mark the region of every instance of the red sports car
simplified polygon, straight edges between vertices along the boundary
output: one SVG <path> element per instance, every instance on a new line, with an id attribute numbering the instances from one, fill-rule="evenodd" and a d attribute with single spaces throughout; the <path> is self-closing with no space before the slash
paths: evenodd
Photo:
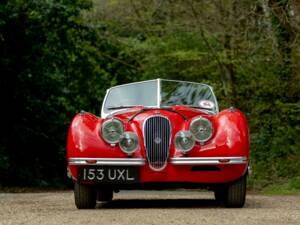
<path id="1" fill-rule="evenodd" d="M 205 188 L 214 191 L 216 200 L 222 202 L 228 207 L 244 207 L 246 192 L 246 179 L 249 162 L 249 138 L 247 122 L 243 113 L 237 109 L 231 108 L 219 112 L 217 101 L 211 87 L 205 84 L 191 82 L 157 79 L 116 86 L 108 89 L 103 103 L 101 117 L 85 112 L 81 112 L 74 117 L 69 129 L 67 147 L 68 172 L 74 182 L 74 195 L 77 208 L 94 208 L 97 201 L 110 201 L 113 197 L 113 193 L 122 189 L 153 189 L 176 188 Z"/>

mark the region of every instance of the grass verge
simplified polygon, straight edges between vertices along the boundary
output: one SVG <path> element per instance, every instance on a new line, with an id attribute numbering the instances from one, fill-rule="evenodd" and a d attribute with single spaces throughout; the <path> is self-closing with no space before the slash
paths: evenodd
<path id="1" fill-rule="evenodd" d="M 269 184 L 264 186 L 260 185 L 256 185 L 257 186 L 256 187 L 259 186 L 261 187 L 257 190 L 254 189 L 254 191 L 258 191 L 256 192 L 269 195 L 300 195 L 300 178 L 299 176 L 288 180 L 281 181 L 275 184 Z M 252 182 L 251 184 L 250 182 L 250 187 L 254 187 L 255 187 L 255 185 L 252 185 L 256 182 Z M 262 183 L 264 182 L 260 182 L 258 183 Z"/>

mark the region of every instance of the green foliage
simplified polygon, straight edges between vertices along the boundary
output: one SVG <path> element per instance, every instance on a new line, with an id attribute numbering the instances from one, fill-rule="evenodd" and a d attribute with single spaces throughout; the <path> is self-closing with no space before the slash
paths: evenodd
<path id="1" fill-rule="evenodd" d="M 298 177 L 300 176 L 296 177 L 290 180 L 288 184 L 289 188 L 294 189 L 299 189 L 300 191 L 300 177 Z"/>
<path id="2" fill-rule="evenodd" d="M 83 0 L 69 1 L 46 1 L 40 0 L 30 1 L 10 1 L 1 3 L 0 37 L 1 89 L 1 101 L 4 106 L 1 113 L 2 122 L 0 142 L 0 182 L 7 185 L 53 185 L 59 177 L 60 183 L 66 176 L 65 149 L 66 135 L 69 123 L 76 112 L 83 109 L 99 114 L 102 98 L 107 87 L 115 83 L 120 82 L 117 76 L 121 73 L 128 76 L 134 74 L 135 70 L 123 65 L 120 60 L 127 57 L 126 52 L 120 55 L 121 49 L 104 36 L 102 30 L 94 28 L 84 20 L 81 14 L 83 10 L 90 10 L 91 2 Z M 105 56 L 112 56 L 115 60 Z"/>

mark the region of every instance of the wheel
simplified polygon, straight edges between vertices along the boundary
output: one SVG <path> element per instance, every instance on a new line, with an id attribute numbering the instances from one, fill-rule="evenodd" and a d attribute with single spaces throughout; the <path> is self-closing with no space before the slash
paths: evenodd
<path id="1" fill-rule="evenodd" d="M 226 207 L 233 208 L 239 208 L 243 207 L 245 203 L 246 193 L 246 181 L 247 175 L 245 175 L 235 182 L 227 186 L 227 188 L 224 201 Z"/>
<path id="2" fill-rule="evenodd" d="M 84 185 L 76 183 L 75 182 L 74 189 L 75 204 L 78 209 L 90 209 L 95 208 L 96 202 L 96 192 L 92 186 Z"/>
<path id="3" fill-rule="evenodd" d="M 101 189 L 103 190 L 98 190 L 97 193 L 97 200 L 100 201 L 111 201 L 113 197 L 113 191 L 111 190 L 105 189 Z"/>

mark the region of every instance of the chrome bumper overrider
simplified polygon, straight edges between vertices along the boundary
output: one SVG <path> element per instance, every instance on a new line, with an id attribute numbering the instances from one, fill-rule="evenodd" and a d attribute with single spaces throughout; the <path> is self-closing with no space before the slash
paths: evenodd
<path id="1" fill-rule="evenodd" d="M 171 163 L 177 165 L 212 165 L 231 164 L 246 164 L 248 161 L 247 157 L 182 157 L 180 158 L 171 158 Z"/>
<path id="2" fill-rule="evenodd" d="M 176 165 L 216 165 L 239 164 L 246 164 L 249 162 L 248 161 L 247 157 L 181 157 L 175 158 L 175 157 L 170 159 L 170 163 Z M 141 166 L 145 165 L 146 161 L 145 159 L 141 158 L 70 158 L 68 164 L 71 165 L 100 165 L 123 166 Z"/>

